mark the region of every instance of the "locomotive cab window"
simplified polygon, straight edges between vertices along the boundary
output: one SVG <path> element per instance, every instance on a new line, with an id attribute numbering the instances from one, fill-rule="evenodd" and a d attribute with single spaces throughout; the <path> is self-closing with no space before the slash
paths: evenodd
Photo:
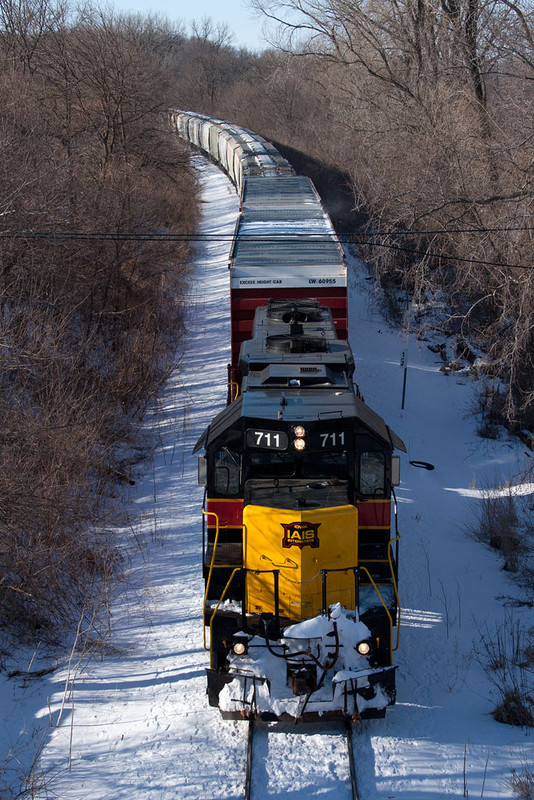
<path id="1" fill-rule="evenodd" d="M 349 467 L 346 452 L 333 452 L 331 453 L 322 453 L 314 454 L 304 461 L 302 465 L 302 473 L 303 477 L 336 479 L 345 480 L 349 477 Z"/>
<path id="2" fill-rule="evenodd" d="M 385 494 L 386 481 L 385 458 L 384 454 L 380 452 L 367 451 L 360 454 L 359 486 L 361 494 L 369 496 L 379 496 Z"/>
<path id="3" fill-rule="evenodd" d="M 214 476 L 215 490 L 217 494 L 230 495 L 234 495 L 238 494 L 240 486 L 240 478 L 241 472 L 239 455 L 230 451 L 226 448 L 223 448 L 214 454 Z"/>
<path id="4" fill-rule="evenodd" d="M 258 452 L 252 454 L 249 461 L 249 469 L 246 477 L 259 478 L 269 478 L 292 477 L 295 473 L 295 459 L 292 453 L 266 452 Z"/>

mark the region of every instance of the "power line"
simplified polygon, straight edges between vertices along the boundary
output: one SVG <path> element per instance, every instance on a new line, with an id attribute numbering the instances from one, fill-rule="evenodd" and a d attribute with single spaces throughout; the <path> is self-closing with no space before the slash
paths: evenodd
<path id="1" fill-rule="evenodd" d="M 204 241 L 226 243 L 233 241 L 234 233 L 224 234 L 194 233 L 190 234 L 178 233 L 143 233 L 56 231 L 28 231 L 24 232 L 2 232 L 0 238 L 11 239 L 34 239 L 68 241 L 116 241 L 159 242 L 177 242 L 195 243 Z M 368 238 L 375 237 L 416 235 L 436 235 L 442 233 L 474 233 L 530 231 L 525 227 L 478 229 L 460 229 L 428 231 L 407 231 L 342 233 L 336 235 L 341 244 L 365 244 L 372 247 L 379 247 L 428 258 L 502 268 L 527 270 L 534 269 L 534 265 L 515 264 L 449 255 L 383 242 L 370 242 Z M 331 244 L 334 240 L 331 234 L 312 233 L 272 233 L 262 236 L 255 234 L 240 234 L 239 239 L 252 243 L 267 245 L 280 243 L 300 245 L 306 242 Z"/>
<path id="2" fill-rule="evenodd" d="M 149 240 L 189 241 L 204 240 L 230 240 L 234 238 L 234 233 L 223 234 L 195 233 L 178 233 L 106 232 L 62 231 L 5 231 L 0 233 L 0 237 L 9 238 L 59 238 Z M 532 231 L 532 227 L 525 226 L 515 227 L 483 228 L 467 228 L 424 230 L 412 229 L 408 230 L 341 232 L 336 234 L 339 239 L 349 243 L 355 238 L 387 237 L 392 236 L 400 237 L 407 236 L 430 236 L 444 234 L 474 233 L 472 234 L 520 232 Z M 281 232 L 264 235 L 241 233 L 240 236 L 252 240 L 257 239 L 263 241 L 271 239 L 276 240 L 280 238 L 309 238 L 331 240 L 331 235 L 324 232 L 317 233 L 311 232 L 293 233 Z"/>
<path id="3" fill-rule="evenodd" d="M 534 269 L 534 264 L 528 265 L 512 264 L 504 262 L 489 261 L 472 258 L 467 258 L 456 256 L 451 256 L 439 253 L 433 253 L 428 251 L 415 249 L 392 244 L 372 243 L 372 246 L 396 250 L 415 255 L 420 255 L 425 257 L 443 260 L 474 264 L 486 266 L 527 270 Z"/>

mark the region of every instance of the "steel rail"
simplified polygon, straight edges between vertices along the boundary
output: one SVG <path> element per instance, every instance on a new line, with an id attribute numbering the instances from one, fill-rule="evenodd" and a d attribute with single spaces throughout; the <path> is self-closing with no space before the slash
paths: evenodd
<path id="1" fill-rule="evenodd" d="M 251 800 L 252 769 L 252 754 L 253 746 L 254 724 L 254 720 L 251 716 L 249 722 L 247 744 L 246 766 L 245 787 L 245 800 Z"/>
<path id="2" fill-rule="evenodd" d="M 351 719 L 347 718 L 345 720 L 345 725 L 349 763 L 352 800 L 359 800 L 357 784 L 355 763 L 353 746 L 352 723 Z"/>
<path id="3" fill-rule="evenodd" d="M 353 744 L 352 726 L 352 722 L 350 718 L 346 718 L 345 723 L 345 728 L 350 778 L 351 800 L 359 800 Z M 251 716 L 248 721 L 249 725 L 248 727 L 245 782 L 244 795 L 245 800 L 252 800 L 252 777 L 253 755 L 254 725 L 254 720 Z"/>

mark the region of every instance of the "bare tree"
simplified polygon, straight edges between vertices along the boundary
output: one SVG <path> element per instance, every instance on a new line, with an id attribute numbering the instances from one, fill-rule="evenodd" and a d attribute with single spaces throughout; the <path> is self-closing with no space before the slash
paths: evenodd
<path id="1" fill-rule="evenodd" d="M 150 241 L 150 236 L 171 229 L 192 230 L 195 223 L 194 182 L 187 160 L 160 111 L 166 107 L 164 61 L 166 54 L 154 25 L 92 11 L 60 23 L 59 10 L 45 6 L 57 23 L 36 41 L 30 60 L 13 58 L 9 47 L 0 56 L 0 141 L 4 155 L 0 171 L 0 624 L 21 635 L 60 643 L 85 608 L 93 631 L 105 630 L 111 587 L 121 572 L 121 559 L 113 537 L 113 525 L 123 510 L 120 487 L 129 485 L 132 465 L 150 446 L 139 432 L 139 419 L 172 365 L 183 329 L 179 298 L 186 281 L 187 245 Z"/>
<path id="2" fill-rule="evenodd" d="M 65 8 L 61 4 L 52 0 L 3 0 L 0 4 L 0 24 L 1 28 L 0 45 L 3 52 L 11 62 L 13 68 L 21 67 L 25 71 L 32 73 L 37 69 L 40 49 L 46 35 L 56 32 L 64 21 Z"/>
<path id="3" fill-rule="evenodd" d="M 403 0 L 393 3 L 368 0 L 357 4 L 346 0 L 252 0 L 252 4 L 277 26 L 278 39 L 286 53 L 305 62 L 324 65 L 321 76 L 330 116 L 324 131 L 334 140 L 338 163 L 346 165 L 353 176 L 356 203 L 369 214 L 371 233 L 384 228 L 393 234 L 374 238 L 364 252 L 383 281 L 410 292 L 419 308 L 437 295 L 450 303 L 449 329 L 477 342 L 488 352 L 488 369 L 509 382 L 506 416 L 512 421 L 534 415 L 532 388 L 533 365 L 532 346 L 532 231 L 531 227 L 533 142 L 530 122 L 532 111 L 533 14 L 529 3 L 506 0 Z M 308 69 L 317 81 L 318 69 Z"/>

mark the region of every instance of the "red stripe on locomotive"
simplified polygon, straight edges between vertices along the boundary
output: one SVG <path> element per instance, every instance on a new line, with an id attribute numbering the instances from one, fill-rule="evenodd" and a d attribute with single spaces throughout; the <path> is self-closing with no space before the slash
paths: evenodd
<path id="1" fill-rule="evenodd" d="M 390 528 L 391 503 L 389 500 L 371 500 L 357 503 L 359 524 L 359 528 Z"/>
<path id="2" fill-rule="evenodd" d="M 208 499 L 206 509 L 208 513 L 207 522 L 209 527 L 215 527 L 216 522 L 213 514 L 217 515 L 220 527 L 242 527 L 243 523 L 243 500 L 225 499 Z"/>

